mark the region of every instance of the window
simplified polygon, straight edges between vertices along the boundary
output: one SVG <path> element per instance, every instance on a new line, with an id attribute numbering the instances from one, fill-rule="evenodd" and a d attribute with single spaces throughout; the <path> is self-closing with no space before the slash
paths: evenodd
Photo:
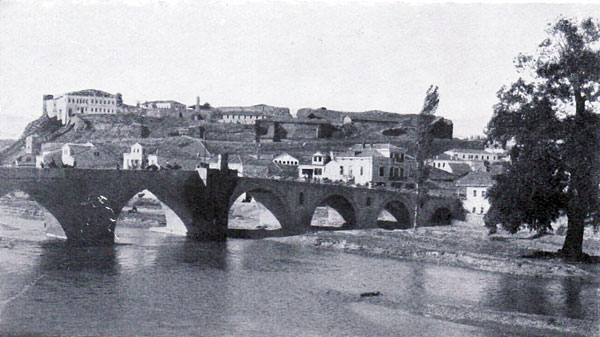
<path id="1" fill-rule="evenodd" d="M 360 170 L 360 174 L 362 177 L 363 173 L 363 168 L 361 165 Z"/>
<path id="2" fill-rule="evenodd" d="M 481 196 L 484 197 L 486 196 L 486 190 L 482 190 L 481 192 Z"/>
<path id="3" fill-rule="evenodd" d="M 445 167 L 445 163 L 444 164 L 443 162 L 442 167 Z"/>
<path id="4" fill-rule="evenodd" d="M 474 215 L 476 212 L 476 207 L 473 207 L 472 212 Z"/>
<path id="5" fill-rule="evenodd" d="M 303 192 L 301 192 L 300 191 L 299 196 L 298 202 L 301 206 L 304 202 L 304 196 Z"/>
<path id="6" fill-rule="evenodd" d="M 473 196 L 476 197 L 477 195 L 477 190 L 473 190 Z"/>
<path id="7" fill-rule="evenodd" d="M 317 175 L 321 176 L 319 175 L 322 175 L 322 169 L 320 168 L 315 168 L 314 170 L 314 174 L 315 176 Z"/>
<path id="8" fill-rule="evenodd" d="M 483 215 L 484 211 L 484 207 L 481 207 L 481 212 Z"/>
<path id="9" fill-rule="evenodd" d="M 343 166 L 340 166 L 340 175 L 343 175 L 344 174 L 344 170 Z"/>
<path id="10" fill-rule="evenodd" d="M 379 171 L 379 175 L 382 176 L 384 176 L 385 172 L 384 174 L 384 167 L 380 167 Z"/>
<path id="11" fill-rule="evenodd" d="M 389 177 L 393 177 L 394 173 L 394 169 L 395 168 L 391 167 L 389 169 Z"/>
<path id="12" fill-rule="evenodd" d="M 366 202 L 366 206 L 370 206 L 371 204 L 371 198 L 369 197 L 367 197 Z"/>

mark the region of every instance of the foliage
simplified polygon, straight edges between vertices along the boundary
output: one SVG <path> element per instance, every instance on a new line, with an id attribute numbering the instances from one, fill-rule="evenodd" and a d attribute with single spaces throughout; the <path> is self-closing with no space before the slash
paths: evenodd
<path id="1" fill-rule="evenodd" d="M 505 143 L 511 140 L 515 144 L 510 153 L 512 162 L 506 173 L 498 177 L 495 185 L 489 192 L 491 207 L 486 219 L 487 224 L 494 225 L 498 222 L 513 233 L 523 226 L 540 231 L 551 228 L 551 222 L 564 213 L 570 221 L 562 252 L 566 257 L 577 258 L 582 256 L 583 228 L 585 219 L 598 215 L 598 195 L 600 176 L 600 120 L 597 114 L 596 105 L 600 96 L 600 27 L 596 21 L 589 19 L 579 22 L 571 19 L 560 18 L 547 29 L 548 37 L 539 46 L 539 53 L 535 56 L 519 54 L 516 67 L 522 72 L 530 70 L 532 79 L 528 81 L 521 78 L 509 87 L 503 87 L 498 93 L 499 103 L 494 106 L 494 115 L 489 123 L 487 132 L 489 139 Z"/>
<path id="2" fill-rule="evenodd" d="M 430 166 L 425 162 L 433 155 L 433 143 L 434 137 L 431 131 L 431 118 L 437 110 L 439 99 L 438 87 L 432 85 L 427 89 L 423 107 L 420 112 L 418 117 L 416 151 L 417 176 L 416 185 L 418 203 L 416 203 L 413 227 L 416 228 L 420 209 L 425 193 L 423 189 L 430 172 Z"/>

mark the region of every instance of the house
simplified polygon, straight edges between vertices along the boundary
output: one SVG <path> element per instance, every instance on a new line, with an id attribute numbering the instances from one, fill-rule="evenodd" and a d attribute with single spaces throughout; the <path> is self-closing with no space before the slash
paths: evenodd
<path id="1" fill-rule="evenodd" d="M 77 162 L 76 158 L 82 154 L 94 148 L 94 145 L 89 142 L 87 143 L 67 143 L 63 145 L 62 150 L 62 155 L 61 160 L 64 166 L 77 167 Z"/>
<path id="2" fill-rule="evenodd" d="M 351 147 L 345 152 L 325 154 L 317 151 L 312 157 L 312 163 L 298 165 L 299 177 L 323 179 L 338 181 L 350 182 L 355 184 L 376 186 L 399 187 L 416 171 L 416 163 L 413 158 L 406 155 L 405 150 L 391 144 L 359 144 Z"/>
<path id="3" fill-rule="evenodd" d="M 172 100 L 158 100 L 156 101 L 147 101 L 139 104 L 139 107 L 144 110 L 147 115 L 153 117 L 184 117 L 184 112 L 186 112 L 187 108 L 185 104 Z"/>
<path id="4" fill-rule="evenodd" d="M 331 155 L 326 155 L 319 151 L 314 153 L 309 161 L 305 161 L 299 162 L 298 169 L 299 177 L 301 178 L 314 179 L 312 178 L 320 179 L 325 178 L 324 173 L 325 165 L 331 161 Z"/>
<path id="5" fill-rule="evenodd" d="M 229 112 L 223 112 L 221 118 L 217 122 L 224 123 L 244 124 L 253 125 L 258 120 L 265 119 L 266 115 L 261 112 L 250 112 L 233 111 Z"/>
<path id="6" fill-rule="evenodd" d="M 61 162 L 63 166 L 78 168 L 99 169 L 113 169 L 117 167 L 121 160 L 122 146 L 117 144 L 94 144 L 87 142 L 89 143 L 67 143 L 62 146 L 61 150 Z M 45 155 L 43 155 L 36 159 L 36 165 L 41 165 L 42 161 L 45 167 L 49 162 Z"/>
<path id="7" fill-rule="evenodd" d="M 489 202 L 486 197 L 488 189 L 493 185 L 493 180 L 491 174 L 487 172 L 471 172 L 456 181 L 456 186 L 458 189 L 459 196 L 463 202 L 463 207 L 472 214 L 486 214 L 490 206 Z"/>
<path id="8" fill-rule="evenodd" d="M 36 168 L 44 168 L 63 167 L 62 158 L 62 148 L 58 148 L 60 149 L 55 149 L 46 151 L 42 151 L 41 154 L 36 156 Z"/>
<path id="9" fill-rule="evenodd" d="M 273 162 L 278 164 L 285 165 L 294 166 L 298 166 L 299 164 L 299 160 L 289 154 L 284 152 L 273 159 Z"/>
<path id="10" fill-rule="evenodd" d="M 71 92 L 55 97 L 52 95 L 43 95 L 43 114 L 51 118 L 55 118 L 60 121 L 64 125 L 68 124 L 72 116 L 76 114 L 117 114 L 117 96 L 97 89 L 88 89 L 84 90 Z"/>
<path id="11" fill-rule="evenodd" d="M 153 166 L 160 167 L 158 163 L 158 158 L 156 154 L 150 154 L 145 151 L 143 146 L 138 143 L 134 143 L 130 148 L 130 152 L 126 153 L 123 153 L 123 169 L 130 169 L 145 168 L 149 166 Z"/>

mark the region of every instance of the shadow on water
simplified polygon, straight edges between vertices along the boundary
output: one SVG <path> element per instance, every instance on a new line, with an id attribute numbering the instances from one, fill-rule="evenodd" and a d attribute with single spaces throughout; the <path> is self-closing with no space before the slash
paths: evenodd
<path id="1" fill-rule="evenodd" d="M 559 279 L 536 279 L 534 280 L 521 278 L 511 275 L 502 274 L 495 286 L 486 289 L 483 303 L 502 311 L 514 311 L 532 314 L 554 316 L 562 316 L 574 319 L 585 319 L 596 318 L 600 316 L 600 301 L 595 293 L 594 287 L 590 287 L 583 278 L 567 277 Z"/>
<path id="2" fill-rule="evenodd" d="M 116 246 L 97 246 L 87 247 L 72 245 L 62 241 L 41 242 L 41 250 L 39 266 L 39 270 L 43 273 L 54 273 L 63 271 L 76 272 L 84 272 L 108 274 L 118 274 L 119 268 L 116 257 Z"/>
<path id="3" fill-rule="evenodd" d="M 196 268 L 205 269 L 210 269 L 225 270 L 227 267 L 227 242 L 201 242 L 191 239 L 187 238 L 159 246 L 157 250 L 156 265 L 160 267 L 169 267 L 175 264 L 185 264 Z"/>

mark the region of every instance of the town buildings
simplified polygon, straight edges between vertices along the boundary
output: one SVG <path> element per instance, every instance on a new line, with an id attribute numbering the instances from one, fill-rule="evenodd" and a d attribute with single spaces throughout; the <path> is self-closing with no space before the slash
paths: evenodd
<path id="1" fill-rule="evenodd" d="M 487 172 L 471 172 L 457 180 L 455 185 L 458 189 L 459 196 L 463 202 L 463 207 L 472 214 L 477 214 L 481 215 L 486 214 L 490 206 L 489 202 L 486 197 L 488 189 L 493 185 L 493 180 L 491 174 Z"/>
<path id="2" fill-rule="evenodd" d="M 313 154 L 311 163 L 298 165 L 299 176 L 310 179 L 320 179 L 334 181 L 341 181 L 359 185 L 391 187 L 401 187 L 414 173 L 416 166 L 415 160 L 407 155 L 405 149 L 389 144 L 359 144 L 351 147 L 346 151 L 338 153 L 327 153 L 317 152 Z"/>
<path id="3" fill-rule="evenodd" d="M 60 121 L 64 125 L 68 124 L 72 116 L 76 114 L 117 114 L 117 96 L 97 89 L 85 89 L 87 90 L 76 91 L 57 96 L 47 95 L 43 96 L 43 113 L 51 118 L 55 118 Z"/>

